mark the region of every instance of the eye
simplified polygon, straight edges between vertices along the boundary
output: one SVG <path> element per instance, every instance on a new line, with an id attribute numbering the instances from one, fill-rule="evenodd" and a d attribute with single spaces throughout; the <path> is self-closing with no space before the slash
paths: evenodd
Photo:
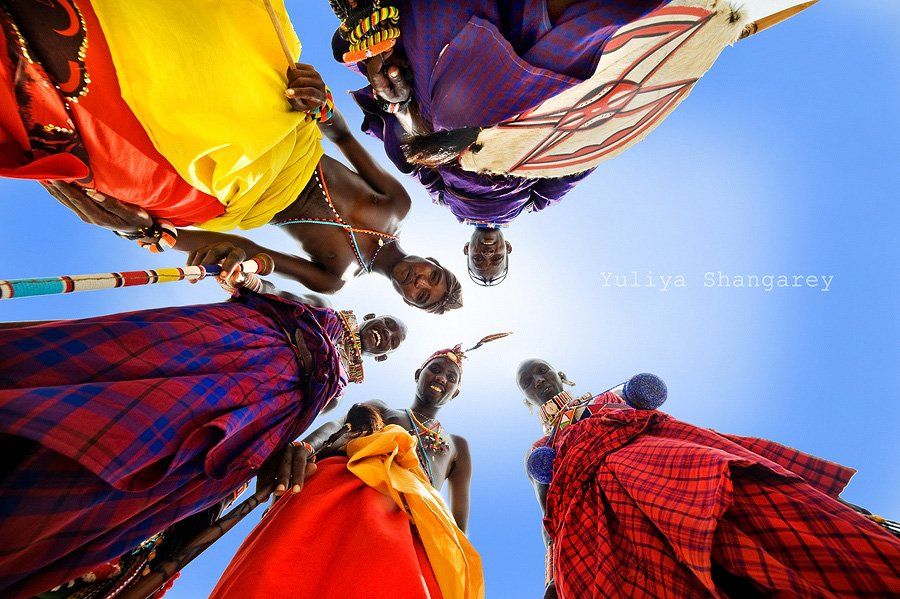
<path id="1" fill-rule="evenodd" d="M 430 278 L 430 281 L 433 285 L 438 283 L 438 282 L 440 278 L 440 273 L 438 270 L 434 270 Z"/>
<path id="2" fill-rule="evenodd" d="M 430 365 L 429 368 L 430 371 L 435 374 L 439 374 L 442 370 L 440 365 L 435 362 Z"/>
<path id="3" fill-rule="evenodd" d="M 548 371 L 548 369 L 546 365 L 542 365 L 539 369 L 538 371 L 542 374 L 546 374 Z"/>
<path id="4" fill-rule="evenodd" d="M 399 328 L 397 322 L 392 319 L 385 319 L 385 326 L 391 331 L 397 331 Z"/>
<path id="5" fill-rule="evenodd" d="M 484 259 L 481 255 L 477 255 L 472 258 L 474 263 L 478 265 L 482 265 L 484 263 Z"/>
<path id="6" fill-rule="evenodd" d="M 454 383 L 457 381 L 457 377 L 455 374 L 451 373 L 452 374 L 449 374 L 447 378 L 449 382 Z"/>

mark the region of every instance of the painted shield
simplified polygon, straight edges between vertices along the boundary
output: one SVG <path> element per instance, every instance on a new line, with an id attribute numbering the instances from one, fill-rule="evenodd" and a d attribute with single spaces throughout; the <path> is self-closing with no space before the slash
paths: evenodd
<path id="1" fill-rule="evenodd" d="M 698 80 L 711 66 L 724 48 L 738 39 L 748 22 L 745 11 L 735 9 L 727 2 L 708 0 L 677 0 L 619 29 L 609 41 L 593 76 L 524 113 L 481 132 L 476 143 L 459 157 L 465 170 L 531 177 L 558 177 L 587 170 L 615 156 L 643 139 L 688 95 Z"/>

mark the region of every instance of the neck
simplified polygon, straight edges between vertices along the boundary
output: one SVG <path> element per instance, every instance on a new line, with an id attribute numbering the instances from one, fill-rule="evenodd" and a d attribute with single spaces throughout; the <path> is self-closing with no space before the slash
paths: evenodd
<path id="1" fill-rule="evenodd" d="M 418 397 L 416 397 L 409 409 L 415 413 L 417 417 L 435 418 L 440 408 L 424 402 Z"/>
<path id="2" fill-rule="evenodd" d="M 390 278 L 393 268 L 408 255 L 400 246 L 399 242 L 395 241 L 382 248 L 372 266 L 372 271 Z"/>

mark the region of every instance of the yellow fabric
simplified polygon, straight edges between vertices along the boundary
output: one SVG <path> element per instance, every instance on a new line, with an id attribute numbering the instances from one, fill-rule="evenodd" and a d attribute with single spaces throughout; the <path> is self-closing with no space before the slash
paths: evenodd
<path id="1" fill-rule="evenodd" d="M 217 198 L 226 207 L 226 213 L 199 226 L 213 230 L 260 227 L 295 200 L 313 173 L 322 153 L 321 136 L 315 122 L 304 123 L 304 114 L 289 111 L 285 98 L 287 61 L 262 0 L 91 0 L 110 48 L 123 96 L 158 150 L 191 185 Z M 281 0 L 271 0 L 297 58 L 302 50 Z"/>
<path id="2" fill-rule="evenodd" d="M 408 513 L 421 538 L 444 599 L 480 599 L 484 597 L 483 574 L 480 557 L 456 524 L 439 493 L 431 486 L 416 457 L 416 439 L 398 425 L 388 425 L 382 431 L 350 441 L 346 449 L 349 460 L 347 468 L 369 486 L 392 498 L 399 507 Z"/>

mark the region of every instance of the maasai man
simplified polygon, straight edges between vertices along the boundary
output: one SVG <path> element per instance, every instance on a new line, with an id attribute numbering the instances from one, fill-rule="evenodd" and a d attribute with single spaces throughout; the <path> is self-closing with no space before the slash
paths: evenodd
<path id="1" fill-rule="evenodd" d="M 283 78 L 285 60 L 274 26 L 262 3 L 233 0 L 198 5 L 158 1 L 124 3 L 117 0 L 56 0 L 38 3 L 20 0 L 5 3 L 0 13 L 0 31 L 7 50 L 0 57 L 0 176 L 42 180 L 54 196 L 86 221 L 115 230 L 157 251 L 169 245 L 209 257 L 260 251 L 250 240 L 214 232 L 279 224 L 299 243 L 307 258 L 273 251 L 277 272 L 317 292 L 334 293 L 355 277 L 372 271 L 386 276 L 408 304 L 437 313 L 460 306 L 460 287 L 454 276 L 434 260 L 407 254 L 395 240 L 411 201 L 400 183 L 379 166 L 350 133 L 339 113 L 325 130 L 356 171 L 323 154 L 320 131 L 310 113 L 327 120 L 333 104 L 321 77 L 310 65 L 293 64 Z M 275 0 L 276 12 L 297 57 L 301 49 L 282 4 Z M 177 231 L 174 227 L 196 225 L 209 231 Z"/>
<path id="2" fill-rule="evenodd" d="M 409 409 L 393 409 L 378 401 L 355 405 L 343 421 L 328 423 L 307 437 L 295 451 L 292 483 L 303 488 L 302 492 L 278 500 L 244 542 L 212 593 L 213 598 L 328 597 L 369 597 L 469 599 L 485 596 L 480 559 L 464 535 L 469 515 L 470 454 L 465 438 L 447 433 L 436 419 L 439 409 L 460 393 L 462 352 L 457 348 L 434 353 L 415 374 L 417 392 Z M 449 482 L 450 508 L 446 507 L 439 493 L 445 481 Z M 314 455 L 314 468 L 305 468 Z"/>
<path id="3" fill-rule="evenodd" d="M 888 597 L 900 590 L 900 540 L 838 498 L 854 471 L 767 440 L 721 434 L 687 424 L 656 410 L 628 408 L 618 390 L 602 393 L 581 409 L 564 390 L 565 375 L 544 361 L 535 359 L 521 363 L 516 378 L 528 406 L 537 409 L 547 430 L 558 422 L 571 423 L 558 429 L 551 442 L 556 452 L 550 485 L 534 484 L 544 515 L 544 528 L 548 549 L 548 585 L 544 596 L 565 598 L 614 597 Z"/>
<path id="4" fill-rule="evenodd" d="M 408 137 L 461 128 L 491 126 L 531 108 L 592 75 L 609 38 L 620 27 L 666 4 L 666 0 L 637 0 L 630 2 L 610 2 L 606 0 L 440 0 L 424 3 L 407 0 L 384 0 L 376 10 L 370 2 L 351 0 L 330 1 L 343 24 L 332 40 L 335 57 L 352 65 L 367 76 L 371 85 L 352 94 L 366 115 L 361 129 L 383 141 L 388 158 L 402 171 L 420 180 L 436 203 L 447 206 L 460 222 L 476 226 L 464 248 L 471 278 L 482 285 L 497 285 L 506 275 L 511 247 L 500 230 L 523 212 L 538 211 L 556 203 L 591 171 L 555 179 L 534 179 L 469 172 L 454 163 L 428 167 L 414 164 L 405 157 L 403 147 Z M 387 13 L 366 30 L 362 44 L 376 36 L 393 38 L 393 47 L 370 58 L 352 55 L 347 37 L 359 43 L 353 29 L 385 10 L 397 11 L 397 18 Z"/>
<path id="5" fill-rule="evenodd" d="M 40 593 L 125 553 L 174 523 L 215 504 L 256 475 L 261 466 L 305 430 L 319 413 L 335 406 L 347 382 L 362 380 L 362 355 L 386 355 L 405 338 L 405 327 L 393 317 L 373 318 L 358 326 L 352 313 L 319 308 L 288 299 L 243 290 L 231 302 L 159 309 L 0 330 L 0 449 L 5 457 L 0 473 L 0 597 L 25 597 Z"/>

